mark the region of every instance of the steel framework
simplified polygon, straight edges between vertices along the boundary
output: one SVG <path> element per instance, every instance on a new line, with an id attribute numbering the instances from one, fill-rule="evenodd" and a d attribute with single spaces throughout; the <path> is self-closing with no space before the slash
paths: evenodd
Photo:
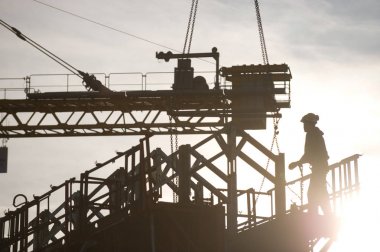
<path id="1" fill-rule="evenodd" d="M 177 92 L 169 91 L 145 91 L 115 92 L 107 96 L 102 94 L 85 92 L 71 93 L 52 93 L 30 94 L 27 100 L 0 100 L 0 111 L 3 115 L 0 124 L 0 137 L 6 138 L 27 137 L 76 136 L 111 135 L 135 135 L 158 134 L 169 134 L 169 128 L 179 133 L 186 134 L 199 134 L 210 133 L 220 130 L 232 117 L 231 101 L 240 97 L 249 97 L 251 96 L 230 90 L 220 90 Z M 243 117 L 258 117 L 263 118 L 275 116 L 276 108 L 268 108 L 268 113 L 260 114 L 248 108 L 240 111 L 234 111 L 234 114 Z M 290 102 L 278 102 L 279 107 L 288 107 Z M 171 124 L 169 117 L 174 117 L 175 123 Z M 38 99 L 34 98 L 38 95 Z"/>
<path id="2" fill-rule="evenodd" d="M 222 68 L 221 75 L 233 85 L 226 85 L 210 90 L 178 89 L 178 90 L 91 92 L 36 92 L 32 87 L 30 77 L 25 78 L 26 99 L 6 99 L 0 100 L 0 138 L 74 136 L 167 134 L 174 132 L 181 134 L 208 134 L 222 129 L 226 123 L 233 121 L 242 128 L 251 129 L 266 128 L 265 121 L 268 117 L 280 117 L 279 109 L 290 107 L 290 84 L 291 74 L 287 65 L 266 65 L 234 66 L 230 68 Z M 182 78 L 180 74 L 188 74 L 187 70 L 182 72 L 177 70 L 178 79 Z M 263 121 L 262 125 L 256 125 L 258 121 Z"/>
<path id="3" fill-rule="evenodd" d="M 259 234 L 270 234 L 284 245 L 290 243 L 280 237 L 288 237 L 284 223 L 310 221 L 303 211 L 307 206 L 300 195 L 301 203 L 297 210 L 291 209 L 287 199 L 291 193 L 299 195 L 309 175 L 286 183 L 284 154 L 272 152 L 247 133 L 246 129 L 265 129 L 267 117 L 280 117 L 279 109 L 290 107 L 290 71 L 287 65 L 262 65 L 236 66 L 221 69 L 221 75 L 233 85 L 209 90 L 194 89 L 192 71 L 185 62 L 186 69 L 176 69 L 176 89 L 151 91 L 69 92 L 32 92 L 28 82 L 26 99 L 0 99 L 0 138 L 73 136 L 144 135 L 139 144 L 81 174 L 80 179 L 71 178 L 58 186 L 53 186 L 49 192 L 23 203 L 0 219 L 0 246 L 13 251 L 82 251 L 92 245 L 96 251 L 124 251 L 128 249 L 146 251 L 252 251 L 251 240 Z M 329 182 L 332 186 L 330 196 L 335 210 L 339 211 L 343 203 L 342 199 L 351 195 L 359 189 L 358 154 L 330 166 Z M 151 136 L 165 134 L 209 134 L 195 146 L 183 145 L 168 155 L 159 147 L 152 151 L 149 143 Z M 335 227 L 318 228 L 304 236 L 290 238 L 295 247 L 288 251 L 309 251 L 322 236 L 332 237 L 331 230 Z M 271 189 L 263 191 L 261 187 L 243 187 L 239 185 L 238 175 L 243 167 L 255 173 L 255 179 L 264 178 L 271 184 Z M 257 250 L 274 251 L 273 246 L 258 239 L 254 242 Z M 169 194 L 177 195 L 179 203 L 167 205 Z M 258 156 L 270 163 L 271 169 L 258 160 Z M 294 225 L 293 232 L 302 232 L 301 225 Z M 200 238 L 210 233 L 215 233 L 211 240 Z M 257 202 L 259 196 L 267 198 L 264 204 Z M 185 86 L 181 86 L 182 74 L 187 78 Z M 204 148 L 215 152 L 205 156 Z M 127 239 L 118 233 L 129 234 Z M 118 245 L 113 244 L 111 239 L 116 239 Z M 162 232 L 169 232 L 168 237 Z"/>
<path id="4" fill-rule="evenodd" d="M 50 191 L 40 196 L 35 196 L 33 200 L 20 203 L 15 211 L 9 211 L 0 221 L 0 245 L 12 251 L 66 251 L 79 242 L 83 248 L 87 239 L 96 233 L 104 231 L 126 218 L 131 218 L 143 212 L 155 211 L 157 204 L 164 201 L 165 194 L 174 193 L 179 197 L 179 206 L 189 209 L 199 206 L 225 206 L 226 226 L 229 235 L 236 238 L 230 241 L 231 251 L 244 251 L 244 246 L 252 247 L 249 233 L 255 232 L 256 228 L 260 226 L 262 230 L 277 230 L 272 239 L 285 236 L 289 229 L 281 229 L 282 224 L 276 224 L 275 220 L 280 221 L 289 219 L 309 221 L 302 213 L 302 208 L 307 208 L 307 203 L 295 212 L 290 210 L 285 198 L 288 193 L 300 190 L 299 183 L 308 181 L 309 175 L 290 182 L 285 182 L 283 154 L 275 155 L 246 133 L 236 129 L 227 128 L 209 136 L 194 146 L 182 145 L 174 154 L 165 154 L 160 148 L 150 151 L 149 137 L 141 139 L 139 144 L 124 152 L 120 152 L 114 157 L 81 174 L 80 179 L 72 178 L 57 186 L 52 186 Z M 358 155 L 354 155 L 330 166 L 329 182 L 332 186 L 330 196 L 335 210 L 339 211 L 345 198 L 351 197 L 359 188 Z M 259 192 L 257 188 L 239 188 L 237 178 L 237 166 L 231 167 L 230 163 L 243 162 L 251 169 L 256 171 L 272 183 L 273 189 Z M 252 159 L 246 152 L 246 147 L 255 148 L 273 161 L 275 167 L 274 171 L 268 171 Z M 326 227 L 313 230 L 306 236 L 293 240 L 294 246 L 307 245 L 305 241 L 314 241 L 330 235 L 331 229 Z M 256 210 L 259 206 L 255 199 L 258 194 L 270 198 L 272 207 L 261 213 Z M 215 144 L 219 147 L 216 153 L 208 157 L 201 155 L 201 149 Z M 232 130 L 236 136 L 237 142 L 232 152 L 228 138 Z M 255 245 L 265 249 L 269 245 L 256 240 Z M 220 160 L 225 160 L 227 156 L 227 169 L 220 166 Z M 302 214 L 301 218 L 294 218 L 291 213 Z M 218 183 L 206 173 L 211 174 L 219 179 Z M 179 177 L 179 186 L 174 183 L 175 177 Z M 238 198 L 246 198 L 245 203 L 241 203 Z M 190 251 L 198 251 L 189 245 Z M 215 248 L 210 251 L 222 251 Z M 292 227 L 299 228 L 300 224 Z"/>

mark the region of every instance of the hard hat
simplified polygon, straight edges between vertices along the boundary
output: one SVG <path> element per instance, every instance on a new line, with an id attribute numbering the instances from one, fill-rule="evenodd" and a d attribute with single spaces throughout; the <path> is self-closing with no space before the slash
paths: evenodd
<path id="1" fill-rule="evenodd" d="M 310 122 L 316 124 L 319 119 L 319 116 L 313 113 L 309 113 L 305 115 L 304 115 L 301 120 L 301 122 L 305 123 L 306 122 Z"/>

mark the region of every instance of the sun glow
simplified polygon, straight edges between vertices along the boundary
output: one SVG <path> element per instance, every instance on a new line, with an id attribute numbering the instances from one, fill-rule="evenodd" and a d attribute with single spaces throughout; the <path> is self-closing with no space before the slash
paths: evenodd
<path id="1" fill-rule="evenodd" d="M 346 204 L 344 211 L 341 216 L 341 227 L 336 241 L 328 251 L 337 252 L 377 251 L 378 243 L 378 229 L 380 222 L 380 203 L 376 200 L 378 197 L 375 190 L 362 190 L 359 195 Z"/>

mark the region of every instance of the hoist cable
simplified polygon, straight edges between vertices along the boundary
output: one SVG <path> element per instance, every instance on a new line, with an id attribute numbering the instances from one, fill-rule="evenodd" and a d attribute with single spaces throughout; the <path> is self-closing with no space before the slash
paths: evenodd
<path id="1" fill-rule="evenodd" d="M 188 21 L 186 33 L 185 40 L 183 48 L 183 52 L 182 53 L 184 54 L 186 50 L 188 38 L 189 36 L 190 27 L 192 23 L 191 21 L 193 17 L 193 13 L 195 2 L 195 0 L 192 0 L 192 3 L 190 11 L 189 19 Z"/>
<path id="2" fill-rule="evenodd" d="M 198 5 L 198 0 L 192 0 L 192 4 L 191 6 L 189 18 L 186 32 L 185 41 L 183 49 L 183 54 L 187 53 L 190 53 L 190 51 L 192 40 L 194 28 L 196 17 Z"/>
<path id="3" fill-rule="evenodd" d="M 181 53 L 181 51 L 164 45 L 145 38 L 133 34 L 113 27 L 94 20 L 84 17 L 74 13 L 54 6 L 37 0 L 30 0 L 37 3 L 56 10 L 70 15 L 75 17 L 89 22 L 97 25 L 117 32 L 134 38 L 166 49 L 177 52 L 177 53 Z M 215 65 L 215 63 L 207 60 L 205 59 L 199 58 L 197 59 L 214 65 Z"/>
<path id="4" fill-rule="evenodd" d="M 271 147 L 270 148 L 270 152 L 272 152 L 275 142 L 276 142 L 278 152 L 279 154 L 279 148 L 277 140 L 277 136 L 278 132 L 275 128 L 274 133 L 274 135 L 272 139 Z M 266 177 L 263 177 L 260 184 L 259 191 L 260 193 L 262 189 L 264 184 L 265 178 Z M 267 171 L 269 167 L 270 158 L 268 157 L 265 169 Z M 259 199 L 261 194 L 257 194 L 257 195 L 255 199 L 256 205 Z"/>
<path id="5" fill-rule="evenodd" d="M 112 91 L 106 87 L 98 80 L 97 80 L 95 76 L 84 72 L 76 68 L 64 60 L 60 58 L 56 55 L 39 44 L 20 32 L 19 30 L 11 26 L 2 20 L 0 20 L 0 24 L 13 33 L 19 38 L 32 46 L 50 58 L 54 61 L 74 74 L 83 80 L 82 83 L 89 92 L 90 90 L 102 92 L 108 92 Z"/>
<path id="6" fill-rule="evenodd" d="M 187 53 L 190 53 L 190 51 L 192 40 L 193 34 L 195 23 L 197 11 L 198 5 L 198 0 L 196 0 L 195 4 L 193 17 L 192 22 L 191 31 L 189 41 L 188 49 Z"/>
<path id="7" fill-rule="evenodd" d="M 259 34 L 260 40 L 261 49 L 263 61 L 263 64 L 268 65 L 269 63 L 268 54 L 267 52 L 263 29 L 261 17 L 259 4 L 258 0 L 254 0 L 255 7 L 257 20 Z M 270 151 L 272 152 L 274 145 L 276 145 L 276 147 L 278 154 L 280 153 L 280 149 L 277 136 L 279 134 L 278 130 L 279 118 L 278 118 L 273 117 L 273 126 L 274 130 Z M 259 191 L 261 191 L 264 184 L 265 178 L 264 176 L 262 180 L 262 182 L 261 180 Z M 270 159 L 268 157 L 265 170 L 268 170 L 269 166 Z M 259 193 L 256 197 L 256 204 L 260 196 L 260 194 Z M 278 110 L 277 108 L 276 114 L 278 114 Z M 268 75 L 269 73 L 269 68 L 267 73 Z"/>
<path id="8" fill-rule="evenodd" d="M 35 2 L 65 13 L 81 19 L 95 24 L 103 27 L 129 36 L 158 46 L 164 48 L 168 49 L 173 51 L 180 52 L 180 51 L 155 42 L 144 38 L 119 29 L 114 28 L 110 26 L 93 20 L 79 15 L 72 12 L 61 9 L 56 7 L 37 0 L 31 0 Z"/>
<path id="9" fill-rule="evenodd" d="M 254 0 L 256 12 L 258 27 L 260 39 L 261 48 L 263 60 L 264 65 L 265 64 L 269 64 L 268 56 L 266 46 L 264 35 L 263 27 L 262 26 L 262 22 L 261 18 L 259 5 L 258 0 Z"/>

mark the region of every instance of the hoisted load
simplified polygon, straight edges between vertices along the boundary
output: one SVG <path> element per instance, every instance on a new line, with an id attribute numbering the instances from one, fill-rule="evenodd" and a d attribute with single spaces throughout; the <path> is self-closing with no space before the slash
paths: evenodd
<path id="1" fill-rule="evenodd" d="M 266 129 L 266 118 L 270 116 L 275 116 L 280 108 L 286 108 L 290 107 L 290 85 L 291 75 L 290 70 L 287 64 L 273 65 L 251 65 L 233 66 L 228 68 L 224 67 L 221 70 L 221 76 L 225 77 L 227 81 L 232 82 L 232 91 L 239 99 L 232 99 L 232 106 L 233 122 L 238 126 L 245 129 Z M 268 112 L 273 114 L 268 116 Z"/>

